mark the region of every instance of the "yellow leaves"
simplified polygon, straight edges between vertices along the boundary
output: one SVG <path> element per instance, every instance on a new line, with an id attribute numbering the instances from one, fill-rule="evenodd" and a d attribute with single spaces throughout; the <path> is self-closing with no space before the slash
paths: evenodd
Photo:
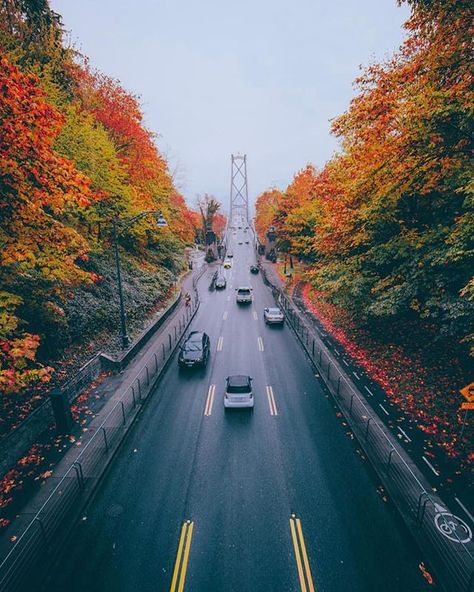
<path id="1" fill-rule="evenodd" d="M 5 339 L 15 331 L 18 325 L 18 318 L 14 315 L 15 308 L 21 304 L 22 300 L 20 296 L 4 291 L 0 291 L 0 339 Z"/>

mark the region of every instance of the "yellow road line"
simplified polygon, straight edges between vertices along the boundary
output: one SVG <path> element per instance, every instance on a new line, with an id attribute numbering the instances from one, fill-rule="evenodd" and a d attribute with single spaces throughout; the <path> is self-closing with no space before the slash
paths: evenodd
<path id="1" fill-rule="evenodd" d="M 177 554 L 174 567 L 170 590 L 170 592 L 182 592 L 184 585 L 190 546 L 191 542 L 193 527 L 193 522 L 188 520 L 182 525 Z M 178 581 L 178 576 L 180 576 L 179 581 L 178 588 L 175 587 Z M 184 558 L 183 555 L 183 547 L 184 549 Z"/>
<path id="2" fill-rule="evenodd" d="M 187 534 L 187 538 L 186 543 L 183 560 L 183 566 L 182 564 L 181 574 L 179 582 L 178 592 L 183 592 L 184 586 L 187 569 L 189 555 L 191 543 L 193 530 L 193 522 L 190 522 Z"/>
<path id="3" fill-rule="evenodd" d="M 300 554 L 299 551 L 297 538 L 295 525 L 293 520 L 294 519 L 290 518 L 290 526 L 293 544 L 294 547 L 298 574 L 301 588 L 302 592 L 306 592 L 306 587 Z"/>
<path id="4" fill-rule="evenodd" d="M 271 415 L 274 416 L 278 415 L 276 404 L 272 387 L 270 386 L 266 386 L 267 395 L 270 412 Z"/>
<path id="5" fill-rule="evenodd" d="M 303 592 L 315 592 L 310 566 L 305 543 L 300 519 L 293 514 L 290 520 L 290 529 L 295 553 L 297 568 L 301 590 Z"/>
<path id="6" fill-rule="evenodd" d="M 217 350 L 218 352 L 222 351 L 223 347 L 223 336 L 220 336 L 218 342 L 217 346 Z"/>
<path id="7" fill-rule="evenodd" d="M 262 337 L 259 336 L 258 339 L 258 343 L 259 351 L 263 352 L 264 350 L 264 346 Z"/>
<path id="8" fill-rule="evenodd" d="M 212 409 L 214 400 L 215 392 L 216 385 L 213 384 L 209 386 L 209 389 L 206 401 L 205 408 L 205 415 L 209 417 L 212 413 Z"/>
<path id="9" fill-rule="evenodd" d="M 310 592 L 315 592 L 315 588 L 314 588 L 310 566 L 305 543 L 300 519 L 298 517 L 296 520 L 296 525 L 299 536 L 303 558 L 304 565 L 309 588 Z"/>
<path id="10" fill-rule="evenodd" d="M 223 320 L 227 320 L 228 316 L 228 311 L 225 311 L 223 314 Z"/>

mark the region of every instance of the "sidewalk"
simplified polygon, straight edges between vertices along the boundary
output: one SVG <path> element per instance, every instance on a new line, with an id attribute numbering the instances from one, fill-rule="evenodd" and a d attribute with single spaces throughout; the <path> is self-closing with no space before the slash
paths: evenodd
<path id="1" fill-rule="evenodd" d="M 37 443 L 40 454 L 45 451 L 45 461 L 41 466 L 40 478 L 36 480 L 36 487 L 31 487 L 20 499 L 19 507 L 14 507 L 15 515 L 8 526 L 0 529 L 0 563 L 12 548 L 30 522 L 32 518 L 74 462 L 78 455 L 95 434 L 97 427 L 126 392 L 137 376 L 145 371 L 151 357 L 158 364 L 165 363 L 165 358 L 176 343 L 185 324 L 189 311 L 183 300 L 122 372 L 115 374 L 105 373 L 79 396 L 71 407 L 76 424 L 69 435 L 56 437 L 52 426 L 45 435 L 45 440 L 50 439 L 50 444 Z M 194 262 L 194 270 L 183 278 L 181 290 L 193 294 L 194 290 L 193 282 L 205 268 L 202 259 Z"/>

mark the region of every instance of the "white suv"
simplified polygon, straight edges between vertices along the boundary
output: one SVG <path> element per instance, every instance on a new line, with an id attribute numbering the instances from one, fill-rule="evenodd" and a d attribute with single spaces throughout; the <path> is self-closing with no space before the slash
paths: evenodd
<path id="1" fill-rule="evenodd" d="M 237 293 L 236 298 L 236 302 L 239 304 L 248 304 L 252 303 L 252 288 L 247 286 L 243 286 L 236 288 Z"/>
<path id="2" fill-rule="evenodd" d="M 233 375 L 226 378 L 226 390 L 224 398 L 224 406 L 226 409 L 231 408 L 248 408 L 253 409 L 254 405 L 254 399 L 252 389 L 252 378 L 246 375 Z"/>

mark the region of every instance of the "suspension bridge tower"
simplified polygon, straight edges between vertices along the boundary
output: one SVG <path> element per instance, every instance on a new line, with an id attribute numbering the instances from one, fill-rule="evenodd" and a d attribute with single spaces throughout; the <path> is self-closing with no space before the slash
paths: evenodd
<path id="1" fill-rule="evenodd" d="M 246 155 L 231 155 L 231 175 L 230 198 L 229 219 L 231 222 L 235 215 L 240 215 L 244 217 L 246 221 L 249 221 L 248 192 Z"/>

